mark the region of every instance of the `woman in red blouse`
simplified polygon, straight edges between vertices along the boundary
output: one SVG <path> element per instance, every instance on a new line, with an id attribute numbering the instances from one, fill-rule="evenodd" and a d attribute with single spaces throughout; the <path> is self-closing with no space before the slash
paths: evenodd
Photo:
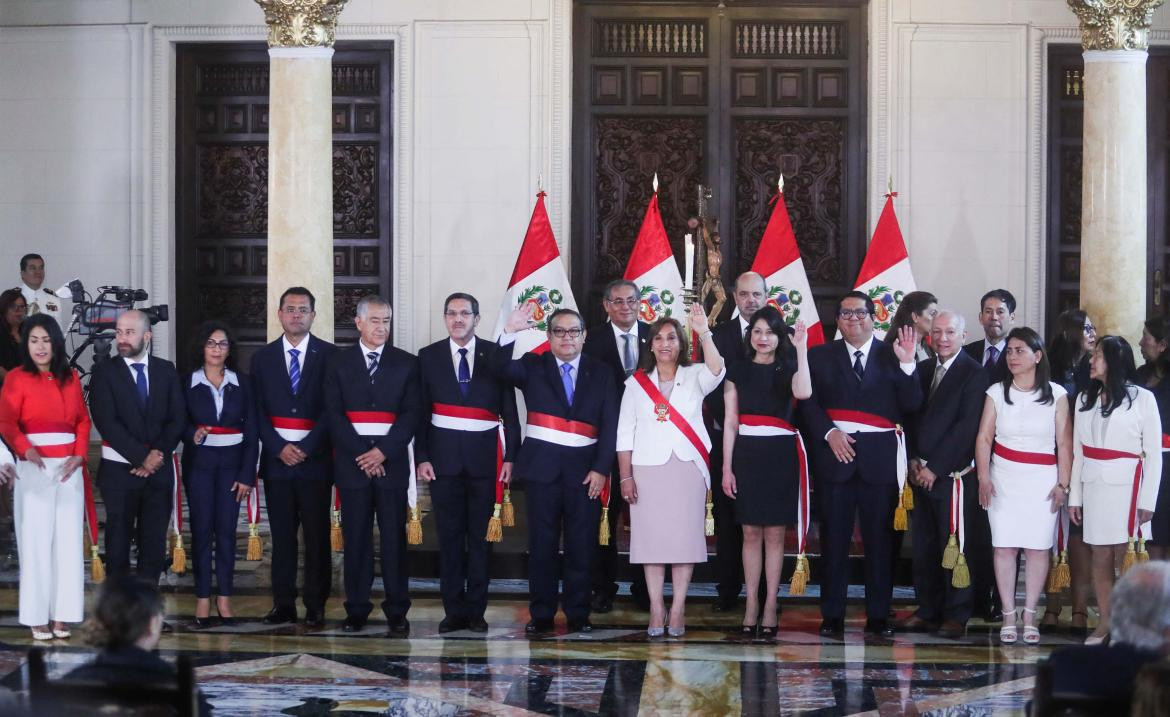
<path id="1" fill-rule="evenodd" d="M 53 317 L 44 314 L 31 317 L 23 323 L 20 346 L 21 366 L 9 372 L 0 391 L 0 433 L 17 457 L 14 504 L 20 563 L 19 623 L 31 626 L 34 639 L 69 638 L 68 623 L 83 620 L 84 578 L 82 533 L 84 497 L 81 466 L 88 449 L 91 420 L 83 401 L 79 378 L 68 366 L 62 332 Z"/>

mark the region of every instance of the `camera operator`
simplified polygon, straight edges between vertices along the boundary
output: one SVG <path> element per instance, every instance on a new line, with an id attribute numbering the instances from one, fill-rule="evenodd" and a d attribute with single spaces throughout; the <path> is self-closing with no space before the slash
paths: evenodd
<path id="1" fill-rule="evenodd" d="M 172 454 L 181 437 L 186 415 L 182 390 L 174 364 L 150 354 L 150 318 L 145 312 L 133 309 L 121 313 L 116 322 L 115 342 L 119 358 L 95 364 L 89 398 L 93 422 L 103 437 L 102 456 L 97 481 L 105 503 L 107 515 L 106 550 L 110 575 L 128 574 L 131 536 L 137 525 L 138 551 L 137 574 L 155 583 L 164 569 L 166 533 L 171 514 L 174 479 Z"/>

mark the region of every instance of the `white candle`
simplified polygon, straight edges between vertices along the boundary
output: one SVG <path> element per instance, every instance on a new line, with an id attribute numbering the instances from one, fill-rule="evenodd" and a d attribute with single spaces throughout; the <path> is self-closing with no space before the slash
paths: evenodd
<path id="1" fill-rule="evenodd" d="M 694 267 L 694 246 L 692 234 L 686 234 L 684 243 L 685 257 L 684 289 L 690 290 L 692 287 Z"/>

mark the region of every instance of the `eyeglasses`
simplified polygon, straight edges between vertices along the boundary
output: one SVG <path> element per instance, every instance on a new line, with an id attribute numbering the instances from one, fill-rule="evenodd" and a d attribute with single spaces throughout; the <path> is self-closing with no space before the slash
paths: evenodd
<path id="1" fill-rule="evenodd" d="M 635 307 L 640 303 L 640 299 L 636 297 L 631 297 L 627 299 L 607 299 L 607 302 L 615 306 L 620 306 Z"/>
<path id="2" fill-rule="evenodd" d="M 1096 335 L 1096 329 L 1092 324 L 1086 323 L 1083 328 L 1084 333 L 1087 335 Z"/>
<path id="3" fill-rule="evenodd" d="M 580 338 L 583 333 L 582 328 L 575 328 L 567 329 L 558 327 L 551 330 L 551 334 L 558 339 L 562 339 L 566 337 L 574 339 Z"/>
<path id="4" fill-rule="evenodd" d="M 282 312 L 289 315 L 298 315 L 306 316 L 312 313 L 312 309 L 304 306 L 298 307 L 288 306 L 281 309 Z"/>
<path id="5" fill-rule="evenodd" d="M 449 318 L 458 318 L 466 320 L 471 319 L 475 314 L 469 311 L 455 311 L 449 310 L 444 312 L 444 315 Z"/>
<path id="6" fill-rule="evenodd" d="M 204 344 L 206 349 L 215 349 L 217 348 L 221 350 L 226 351 L 230 349 L 230 342 L 226 340 L 222 341 L 216 341 L 209 339 Z"/>
<path id="7" fill-rule="evenodd" d="M 862 320 L 868 317 L 870 313 L 868 309 L 839 309 L 837 313 L 840 318 Z"/>

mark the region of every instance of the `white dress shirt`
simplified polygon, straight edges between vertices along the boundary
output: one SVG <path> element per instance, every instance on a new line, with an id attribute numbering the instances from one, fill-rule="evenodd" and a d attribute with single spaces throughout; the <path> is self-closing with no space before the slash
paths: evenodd
<path id="1" fill-rule="evenodd" d="M 558 374 L 563 375 L 564 370 L 563 366 L 567 363 L 573 367 L 573 370 L 569 374 L 573 385 L 575 389 L 579 373 L 579 366 L 581 358 L 581 354 L 579 354 L 571 361 L 565 362 L 558 358 L 554 357 L 556 363 Z"/>
<path id="2" fill-rule="evenodd" d="M 453 339 L 449 339 L 449 346 L 451 351 L 452 361 L 456 377 L 458 378 L 459 372 L 459 368 L 461 356 L 459 352 L 461 348 L 467 350 L 466 356 L 469 370 L 469 377 L 474 375 L 475 351 L 476 337 L 473 335 L 466 346 L 460 347 Z"/>
<path id="3" fill-rule="evenodd" d="M 139 362 L 144 366 L 143 370 L 143 374 L 146 380 L 148 393 L 150 384 L 149 371 L 149 352 L 139 357 L 123 357 L 131 377 L 132 383 L 137 384 L 137 371 L 132 365 Z"/>
<path id="4" fill-rule="evenodd" d="M 379 367 L 385 345 L 384 344 L 376 348 L 369 347 L 359 340 L 359 345 L 362 351 L 363 359 L 368 371 L 369 363 L 368 354 L 372 352 L 377 354 Z"/>
<path id="5" fill-rule="evenodd" d="M 622 330 L 616 323 L 610 322 L 615 336 L 616 347 L 624 368 L 636 370 L 640 353 L 640 338 L 638 334 L 638 324 L 636 320 L 632 327 L 627 331 Z M 633 356 L 634 364 L 632 367 L 625 367 L 625 349 L 626 343 L 623 337 L 627 335 L 631 337 L 631 351 Z"/>
<path id="6" fill-rule="evenodd" d="M 292 357 L 289 351 L 294 348 L 299 352 L 296 358 L 301 375 L 303 376 L 304 372 L 304 365 L 308 344 L 309 335 L 307 333 L 301 340 L 300 344 L 293 345 L 288 339 L 286 335 L 282 335 L 282 342 L 284 361 L 286 365 L 286 370 L 291 377 L 291 365 Z"/>
<path id="7" fill-rule="evenodd" d="M 985 338 L 985 346 L 984 353 L 980 361 L 981 364 L 986 365 L 991 348 L 995 348 L 997 352 L 997 361 L 1003 354 L 1003 352 L 1006 347 L 1006 337 L 998 343 L 993 345 L 988 344 Z"/>
<path id="8" fill-rule="evenodd" d="M 219 389 L 215 387 L 206 376 L 204 369 L 200 368 L 192 374 L 191 383 L 191 387 L 202 385 L 208 387 L 211 391 L 216 410 L 216 417 L 217 421 L 221 418 L 224 398 L 224 393 L 228 385 L 235 385 L 238 389 L 239 385 L 237 374 L 229 369 L 225 369 L 224 379 L 221 382 Z"/>

